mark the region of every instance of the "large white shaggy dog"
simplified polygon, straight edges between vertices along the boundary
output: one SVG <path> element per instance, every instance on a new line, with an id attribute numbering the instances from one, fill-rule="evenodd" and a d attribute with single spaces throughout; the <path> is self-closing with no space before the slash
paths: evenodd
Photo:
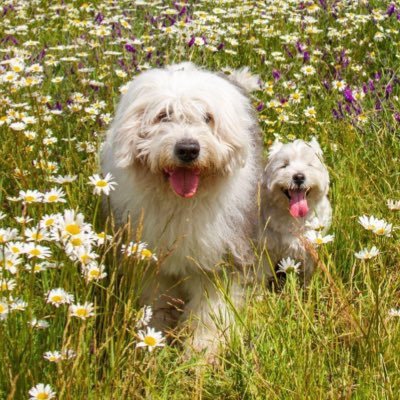
<path id="1" fill-rule="evenodd" d="M 103 173 L 111 172 L 118 183 L 117 189 L 111 193 L 111 205 L 118 224 L 122 225 L 130 218 L 134 229 L 143 216 L 142 240 L 158 253 L 162 262 L 154 266 L 145 278 L 142 302 L 153 306 L 154 315 L 152 324 L 161 330 L 174 324 L 173 302 L 182 301 L 183 309 L 178 322 L 187 322 L 193 330 L 192 345 L 196 350 L 205 349 L 212 352 L 218 344 L 215 325 L 221 324 L 224 330 L 231 323 L 228 307 L 221 291 L 216 288 L 215 281 L 223 272 L 229 276 L 230 294 L 234 302 L 242 297 L 240 286 L 234 279 L 235 273 L 232 264 L 223 270 L 223 263 L 229 255 L 237 266 L 253 262 L 250 244 L 257 212 L 256 205 L 258 183 L 261 178 L 259 131 L 247 93 L 257 87 L 257 79 L 245 70 L 235 71 L 228 77 L 201 69 L 190 63 L 182 63 L 162 69 L 155 69 L 142 73 L 132 81 L 120 101 L 113 124 L 108 131 L 101 158 Z"/>
<path id="2" fill-rule="evenodd" d="M 291 143 L 284 144 L 277 140 L 271 147 L 263 178 L 262 212 L 261 231 L 261 245 L 265 252 L 262 271 L 267 279 L 273 279 L 273 272 L 280 260 L 289 257 L 301 263 L 302 276 L 305 284 L 309 282 L 314 270 L 314 263 L 305 244 L 305 236 L 309 230 L 321 229 L 325 231 L 329 228 L 331 221 L 331 206 L 327 196 L 329 188 L 329 175 L 322 159 L 322 150 L 314 137 L 309 143 L 298 139 Z"/>

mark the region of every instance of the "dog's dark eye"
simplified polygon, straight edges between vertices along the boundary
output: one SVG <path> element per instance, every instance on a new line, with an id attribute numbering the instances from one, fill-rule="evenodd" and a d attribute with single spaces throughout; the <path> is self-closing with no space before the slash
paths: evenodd
<path id="1" fill-rule="evenodd" d="M 155 119 L 155 123 L 166 122 L 167 122 L 171 120 L 170 115 L 169 115 L 164 111 L 162 112 L 160 112 Z"/>
<path id="2" fill-rule="evenodd" d="M 280 166 L 280 169 L 282 169 L 286 168 L 289 164 L 290 163 L 286 162 Z"/>
<path id="3" fill-rule="evenodd" d="M 213 118 L 211 114 L 207 113 L 204 118 L 204 119 L 207 124 L 213 123 Z"/>

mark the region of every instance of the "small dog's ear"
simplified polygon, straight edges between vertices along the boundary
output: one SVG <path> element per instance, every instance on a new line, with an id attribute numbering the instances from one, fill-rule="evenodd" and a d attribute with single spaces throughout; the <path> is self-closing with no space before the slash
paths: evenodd
<path id="1" fill-rule="evenodd" d="M 238 70 L 229 70 L 230 74 L 226 76 L 227 79 L 241 87 L 248 94 L 252 92 L 260 89 L 260 79 L 258 75 L 253 75 L 250 71 L 248 67 L 243 68 Z"/>
<path id="2" fill-rule="evenodd" d="M 270 147 L 268 153 L 268 159 L 270 159 L 282 148 L 283 144 L 279 139 L 275 139 L 275 140 L 271 146 Z"/>
<path id="3" fill-rule="evenodd" d="M 322 157 L 323 153 L 319 143 L 316 138 L 314 135 L 308 143 L 310 146 L 315 152 L 317 156 Z"/>

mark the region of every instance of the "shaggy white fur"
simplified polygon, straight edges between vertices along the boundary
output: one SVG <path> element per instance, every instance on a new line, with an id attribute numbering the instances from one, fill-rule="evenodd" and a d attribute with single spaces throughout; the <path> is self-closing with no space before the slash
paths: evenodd
<path id="1" fill-rule="evenodd" d="M 190 63 L 182 63 L 162 69 L 155 69 L 142 73 L 131 82 L 126 94 L 122 96 L 112 125 L 108 132 L 101 156 L 103 173 L 111 172 L 118 183 L 117 189 L 111 193 L 111 205 L 118 224 L 123 225 L 130 217 L 134 230 L 143 213 L 142 240 L 158 253 L 163 261 L 146 276 L 142 302 L 154 306 L 153 324 L 161 330 L 173 325 L 176 314 L 172 304 L 177 301 L 184 304 L 179 322 L 190 320 L 190 325 L 193 330 L 193 345 L 196 350 L 205 349 L 213 353 L 218 343 L 216 339 L 216 323 L 227 329 L 231 321 L 229 310 L 221 292 L 215 287 L 215 279 L 223 272 L 229 276 L 230 293 L 234 301 L 239 301 L 242 292 L 232 267 L 223 269 L 223 262 L 230 253 L 237 264 L 241 265 L 253 262 L 250 242 L 255 224 L 258 183 L 261 177 L 259 132 L 254 114 L 246 92 L 255 88 L 255 78 L 245 70 L 234 73 L 228 77 L 201 69 Z"/>
<path id="2" fill-rule="evenodd" d="M 260 227 L 261 247 L 266 253 L 263 258 L 263 267 L 260 271 L 269 281 L 274 276 L 273 271 L 280 260 L 288 257 L 302 262 L 302 268 L 304 283 L 308 283 L 314 270 L 314 263 L 304 245 L 306 232 L 320 227 L 325 231 L 329 228 L 331 221 L 331 206 L 327 196 L 329 188 L 329 175 L 322 159 L 322 150 L 314 137 L 309 143 L 299 140 L 286 144 L 277 141 L 271 146 L 263 178 L 262 209 L 262 219 Z"/>

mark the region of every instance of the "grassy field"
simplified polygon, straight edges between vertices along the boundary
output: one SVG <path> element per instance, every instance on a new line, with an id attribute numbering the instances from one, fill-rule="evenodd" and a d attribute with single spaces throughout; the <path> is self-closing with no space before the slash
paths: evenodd
<path id="1" fill-rule="evenodd" d="M 387 201 L 400 199 L 399 155 L 400 107 L 399 94 L 400 4 L 388 1 L 299 1 L 289 0 L 241 1 L 237 0 L 172 2 L 168 1 L 3 1 L 0 17 L 0 399 L 306 399 L 399 399 L 400 386 L 400 312 L 399 213 Z M 216 71 L 248 65 L 261 79 L 264 87 L 253 95 L 264 137 L 265 150 L 277 136 L 285 141 L 316 136 L 322 145 L 332 181 L 330 196 L 334 210 L 333 227 L 334 241 L 319 248 L 320 267 L 307 291 L 300 288 L 295 276 L 289 275 L 285 288 L 277 294 L 256 287 L 249 291 L 246 307 L 239 312 L 234 332 L 217 365 L 208 365 L 200 354 L 187 359 L 177 346 L 156 347 L 151 353 L 146 347 L 137 347 L 142 314 L 137 305 L 140 276 L 148 261 L 126 256 L 120 259 L 118 244 L 126 239 L 126 232 L 117 232 L 100 217 L 100 198 L 89 178 L 98 172 L 98 149 L 124 87 L 135 75 L 150 68 L 187 59 Z M 373 216 L 392 224 L 390 235 L 366 230 L 358 221 L 361 215 Z M 370 259 L 356 258 L 355 253 L 376 245 L 380 254 Z M 117 266 L 122 262 L 131 272 L 117 277 Z M 39 384 L 50 385 L 51 389 L 41 394 Z"/>

